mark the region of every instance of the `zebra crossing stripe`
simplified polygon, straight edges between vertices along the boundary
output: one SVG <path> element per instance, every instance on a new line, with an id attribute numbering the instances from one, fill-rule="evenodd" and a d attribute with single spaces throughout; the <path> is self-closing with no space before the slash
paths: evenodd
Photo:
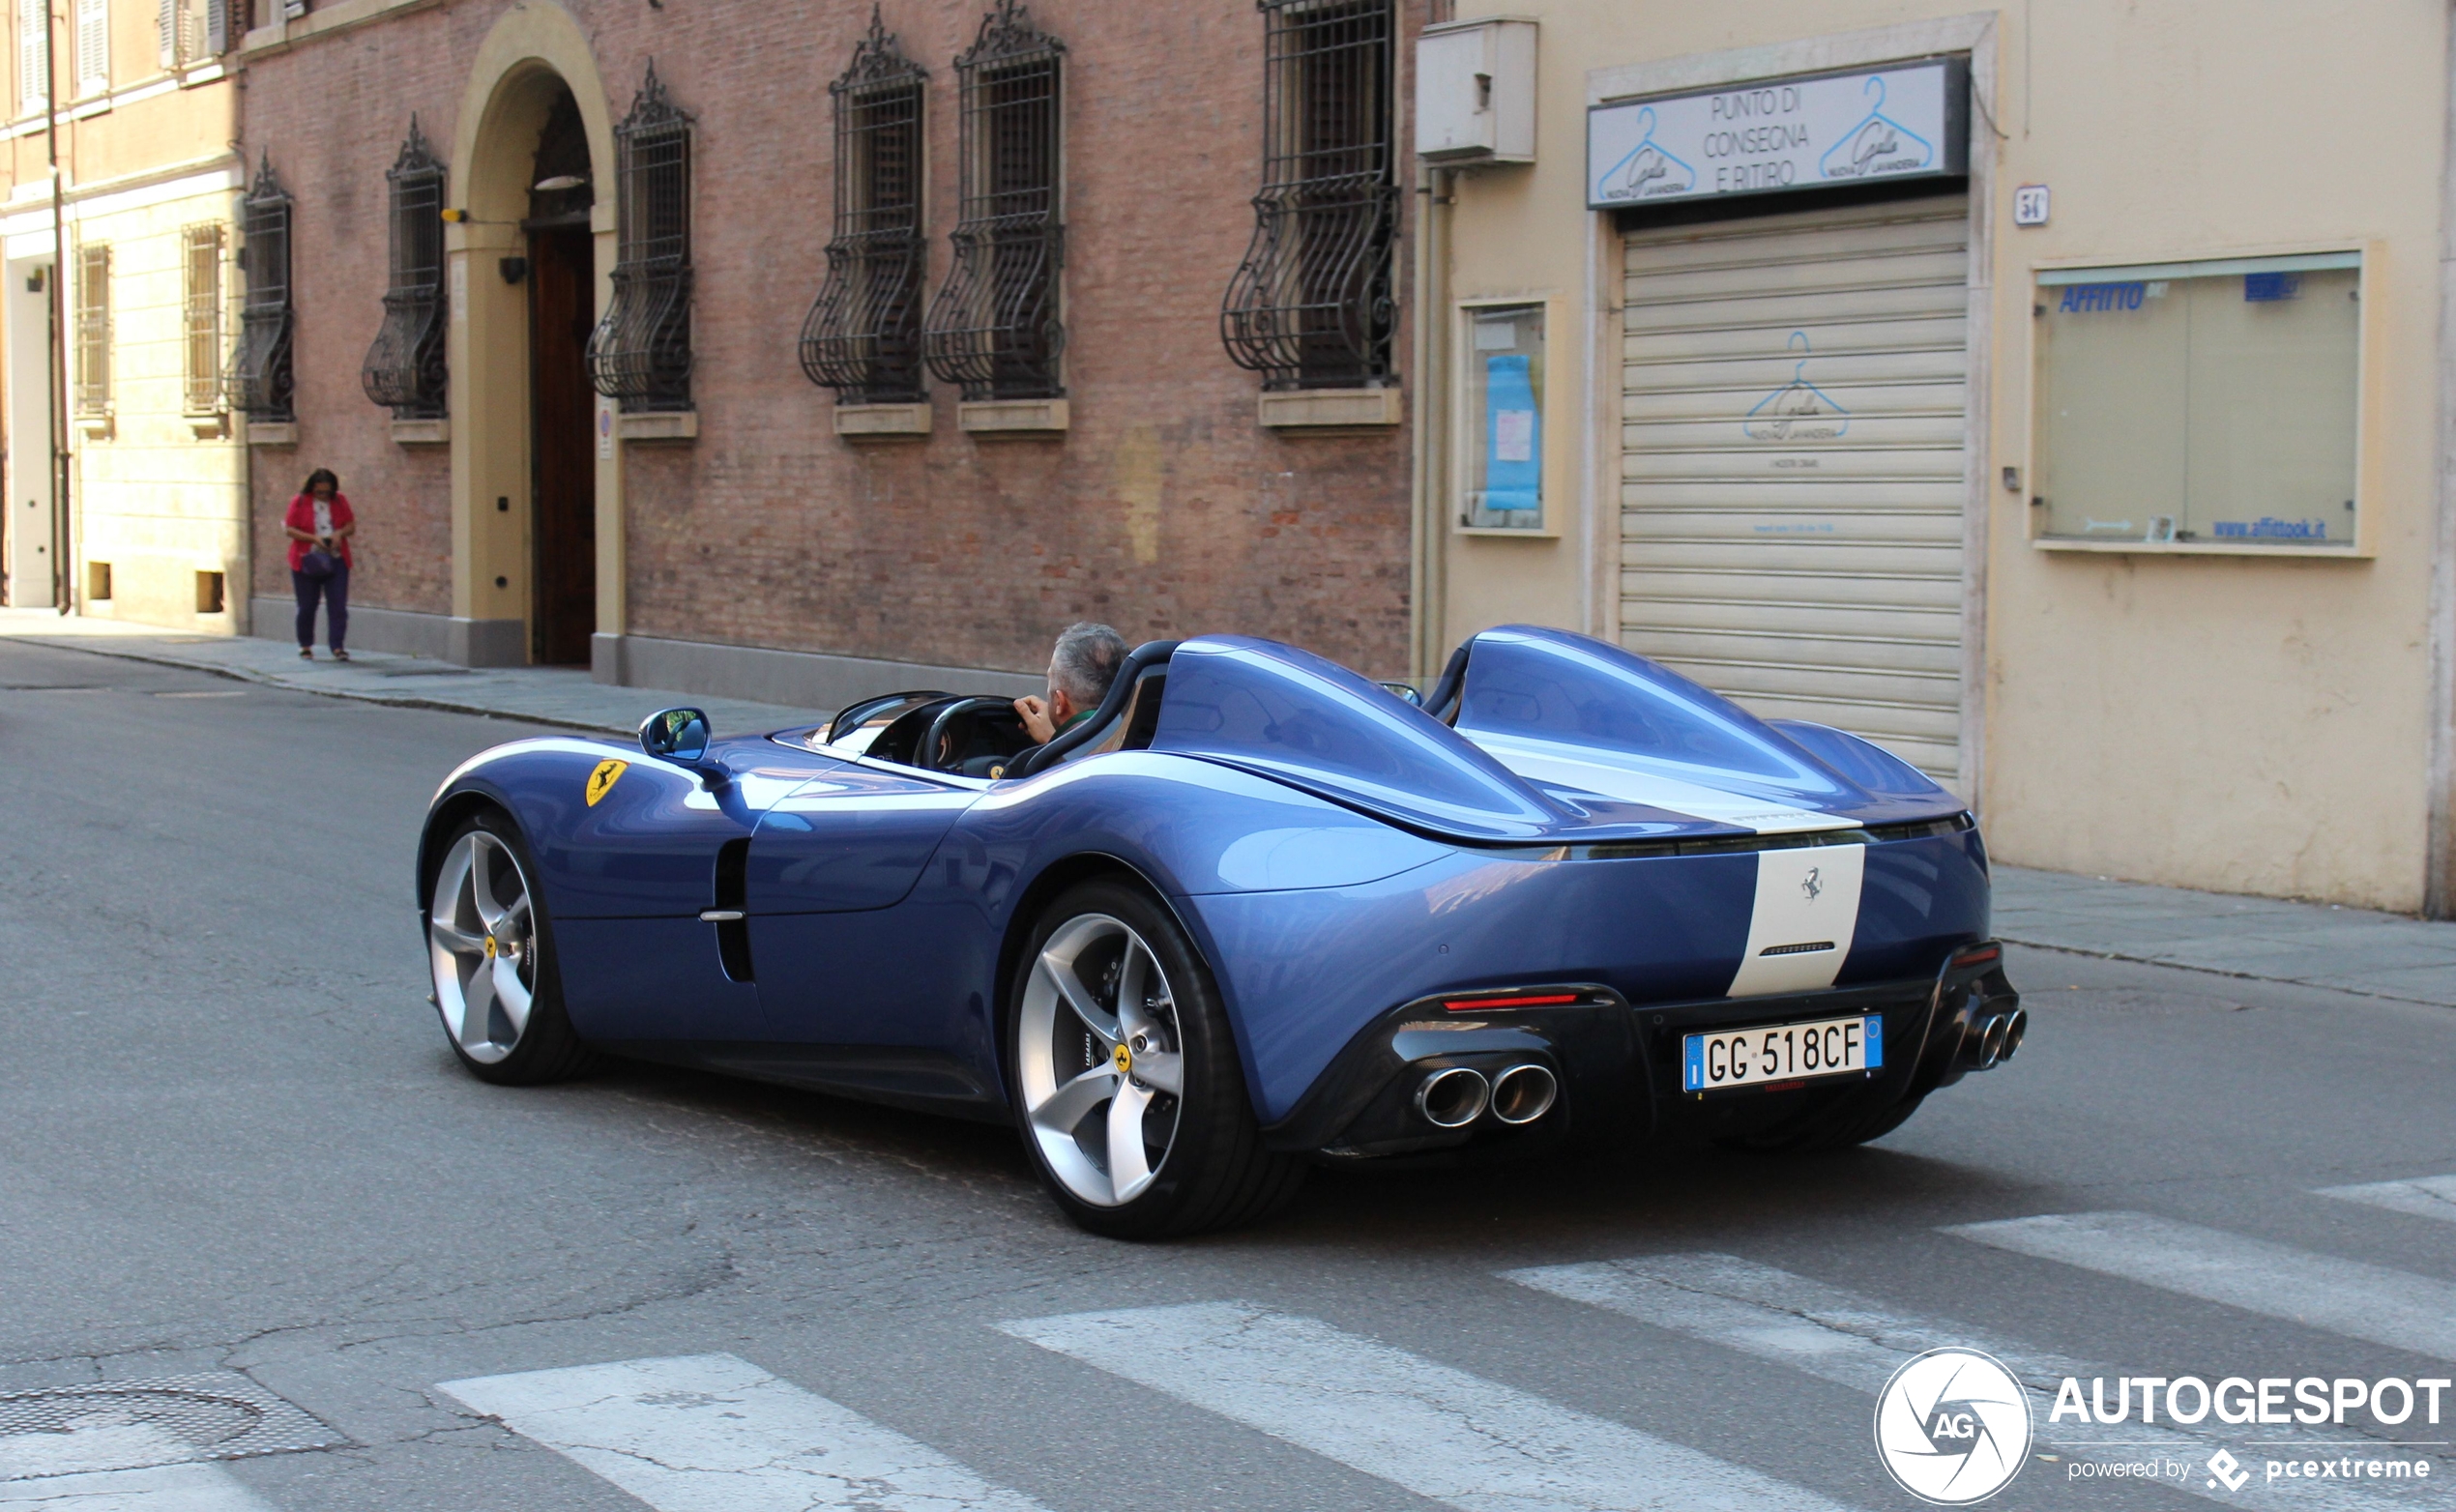
<path id="1" fill-rule="evenodd" d="M 222 1466 L 212 1464 L 188 1463 L 138 1468 L 47 1476 L 39 1479 L 0 1481 L 0 1507 L 13 1512 L 271 1512 L 270 1507 Z"/>
<path id="2" fill-rule="evenodd" d="M 654 1358 L 446 1382 L 440 1389 L 578 1464 L 660 1512 L 1040 1512 L 1038 1502 L 1016 1492 L 988 1484 L 950 1459 L 829 1400 L 780 1380 L 734 1354 Z"/>
<path id="3" fill-rule="evenodd" d="M 1237 1303 L 1216 1302 L 1010 1321 L 1003 1330 L 1466 1512 L 1830 1512 L 1836 1504 L 1797 1486 L 1310 1319 L 1282 1315 Z"/>
<path id="4" fill-rule="evenodd" d="M 2407 1179 L 2322 1188 L 2316 1194 L 2360 1203 L 2407 1214 L 2456 1222 L 2456 1174 Z"/>
<path id="5" fill-rule="evenodd" d="M 2113 1381 L 2118 1373 L 1971 1327 L 1902 1315 L 1872 1298 L 1739 1257 L 1705 1252 L 1529 1268 L 1503 1273 L 1506 1280 L 1789 1367 L 1873 1396 L 1904 1362 L 1932 1348 L 1956 1347 L 1983 1351 L 2004 1364 L 2025 1384 L 2040 1442 L 2099 1463 L 2140 1461 L 2154 1452 L 2198 1467 L 2228 1441 L 2180 1425 L 2050 1421 L 2058 1387 L 2063 1379 Z M 2296 1481 L 2228 1489 L 2204 1475 L 2170 1488 L 2244 1508 L 2289 1505 L 2316 1512 L 2410 1512 L 2410 1501 L 2331 1480 Z M 2273 1431 L 2279 1439 L 2306 1439 L 2320 1455 L 2322 1436 L 2297 1429 Z"/>
<path id="6" fill-rule="evenodd" d="M 2140 1284 L 2407 1351 L 2456 1360 L 2456 1284 L 2387 1267 L 2308 1252 L 2276 1243 L 2139 1213 L 2118 1211 L 2037 1216 L 1948 1227 L 1945 1232 L 2001 1249 L 2063 1263 Z"/>

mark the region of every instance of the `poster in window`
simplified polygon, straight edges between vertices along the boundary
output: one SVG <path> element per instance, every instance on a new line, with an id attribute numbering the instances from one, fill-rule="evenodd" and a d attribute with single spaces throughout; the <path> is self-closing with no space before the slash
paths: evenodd
<path id="1" fill-rule="evenodd" d="M 1482 529 L 1542 529 L 1542 307 L 1528 305 L 1477 308 L 1470 312 L 1472 362 L 1468 368 L 1470 455 L 1463 524 Z"/>

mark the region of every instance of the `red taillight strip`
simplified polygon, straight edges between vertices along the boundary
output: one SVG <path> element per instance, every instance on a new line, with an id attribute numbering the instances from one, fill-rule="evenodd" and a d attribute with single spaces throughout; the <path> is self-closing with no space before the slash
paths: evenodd
<path id="1" fill-rule="evenodd" d="M 1573 1004 L 1582 1001 L 1582 995 L 1572 993 L 1553 995 L 1525 995 L 1472 999 L 1445 1000 L 1444 1006 L 1449 1011 L 1474 1011 L 1504 1008 Z"/>
<path id="2" fill-rule="evenodd" d="M 1951 965 L 1956 969 L 1996 960 L 2002 955 L 2001 946 L 1991 945 L 1954 957 Z"/>

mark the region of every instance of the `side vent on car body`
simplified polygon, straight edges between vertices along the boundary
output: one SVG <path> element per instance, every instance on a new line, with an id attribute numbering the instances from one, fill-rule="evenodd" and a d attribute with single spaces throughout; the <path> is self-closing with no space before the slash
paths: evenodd
<path id="1" fill-rule="evenodd" d="M 727 841 L 719 848 L 715 866 L 714 906 L 705 916 L 715 923 L 720 962 L 727 978 L 740 984 L 754 981 L 746 915 L 747 855 L 750 842 L 746 837 Z"/>

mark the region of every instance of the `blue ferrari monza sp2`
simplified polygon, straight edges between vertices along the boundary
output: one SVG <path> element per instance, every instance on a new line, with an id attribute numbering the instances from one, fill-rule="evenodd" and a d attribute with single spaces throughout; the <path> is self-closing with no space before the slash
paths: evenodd
<path id="1" fill-rule="evenodd" d="M 1312 1163 L 1498 1157 L 1680 1132 L 1770 1152 L 1866 1141 L 1898 1126 L 1933 1090 L 2013 1054 L 2026 1022 L 1989 932 L 1988 861 L 1971 816 L 1957 799 L 1879 746 L 1825 726 L 1760 719 L 1687 680 L 1603 641 L 1517 625 L 1476 635 L 1423 698 L 1271 640 L 1213 635 L 1134 650 L 1097 712 L 1036 747 L 1007 699 L 904 691 L 851 705 L 826 726 L 714 741 L 696 710 L 652 715 L 636 747 L 578 737 L 518 740 L 453 771 L 432 801 L 416 871 L 436 1000 L 453 1054 L 486 1081 L 532 1084 L 573 1074 L 600 1053 L 678 1062 L 914 1108 L 1011 1122 L 1058 1204 L 1090 1230 L 1148 1237 L 1250 1221 L 1287 1198 Z"/>

